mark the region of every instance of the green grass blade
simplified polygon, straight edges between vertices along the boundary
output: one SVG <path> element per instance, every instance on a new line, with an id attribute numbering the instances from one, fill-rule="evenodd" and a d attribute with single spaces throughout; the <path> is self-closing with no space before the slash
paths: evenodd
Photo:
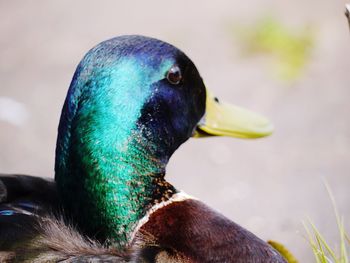
<path id="1" fill-rule="evenodd" d="M 324 181 L 325 186 L 327 190 L 329 196 L 331 200 L 334 212 L 336 219 L 339 232 L 340 236 L 340 257 L 339 262 L 342 263 L 347 263 L 349 262 L 347 254 L 346 243 L 345 230 L 343 220 L 344 219 L 340 218 L 339 213 L 337 208 L 335 199 L 331 189 L 327 181 Z"/>
<path id="2" fill-rule="evenodd" d="M 310 245 L 314 255 L 317 263 L 349 263 L 348 252 L 350 241 L 349 237 L 346 233 L 344 223 L 344 218 L 340 217 L 336 206 L 336 202 L 331 190 L 327 182 L 324 182 L 326 188 L 332 204 L 336 220 L 337 226 L 339 233 L 340 242 L 339 247 L 339 253 L 336 253 L 334 249 L 332 249 L 323 236 L 312 221 L 309 218 L 307 224 L 303 223 L 305 229 L 307 234 L 307 239 Z"/>

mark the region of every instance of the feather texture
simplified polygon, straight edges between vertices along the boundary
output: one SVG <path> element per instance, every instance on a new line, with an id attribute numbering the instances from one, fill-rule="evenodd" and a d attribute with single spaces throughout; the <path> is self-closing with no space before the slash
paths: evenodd
<path id="1" fill-rule="evenodd" d="M 138 233 L 130 245 L 122 251 L 115 248 L 99 242 L 80 233 L 64 216 L 64 212 L 61 208 L 54 181 L 33 176 L 19 175 L 0 175 L 0 262 L 65 262 L 69 263 L 78 262 L 104 262 L 129 263 L 138 262 L 142 263 L 161 262 L 187 262 L 184 257 L 161 247 L 156 241 L 151 233 Z"/>

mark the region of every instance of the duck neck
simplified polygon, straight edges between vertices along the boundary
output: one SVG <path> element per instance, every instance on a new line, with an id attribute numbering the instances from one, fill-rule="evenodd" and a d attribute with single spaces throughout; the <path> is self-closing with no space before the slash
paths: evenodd
<path id="1" fill-rule="evenodd" d="M 149 116 L 142 113 L 144 106 L 150 95 L 147 85 L 143 84 L 145 77 L 139 79 L 131 78 L 125 72 L 124 68 L 132 69 L 134 64 L 128 63 L 117 69 L 112 78 L 110 71 L 105 70 L 95 75 L 89 72 L 90 79 L 85 79 L 87 69 L 78 67 L 67 96 L 62 112 L 59 128 L 56 151 L 55 178 L 64 209 L 67 213 L 84 233 L 103 242 L 109 241 L 119 246 L 123 246 L 132 240 L 132 234 L 139 221 L 156 202 L 170 198 L 175 191 L 174 187 L 164 180 L 165 168 L 170 157 L 179 144 L 166 138 L 172 138 L 162 129 L 158 132 L 153 124 L 151 119 L 145 118 L 141 121 L 141 116 Z M 134 93 L 129 90 L 139 91 Z"/>
<path id="2" fill-rule="evenodd" d="M 131 241 L 133 232 L 139 221 L 153 205 L 169 199 L 176 191 L 172 185 L 164 180 L 165 168 L 168 158 L 159 158 L 156 153 L 144 145 L 147 141 L 136 132 L 127 143 L 118 147 L 113 143 L 108 145 L 102 142 L 93 141 L 88 144 L 75 144 L 71 146 L 70 153 L 67 157 L 66 171 L 56 171 L 62 176 L 56 176 L 59 190 L 63 199 L 64 206 L 83 232 L 104 242 L 107 241 L 118 246 L 124 246 Z"/>

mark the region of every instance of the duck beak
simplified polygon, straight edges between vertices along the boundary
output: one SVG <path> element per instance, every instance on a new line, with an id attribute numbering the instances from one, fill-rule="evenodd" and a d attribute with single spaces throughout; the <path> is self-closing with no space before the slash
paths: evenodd
<path id="1" fill-rule="evenodd" d="M 193 134 L 193 137 L 222 136 L 226 136 L 250 139 L 264 137 L 270 135 L 273 131 L 273 125 L 265 118 L 257 114 L 242 108 L 223 102 L 215 97 L 207 90 L 206 109 L 205 114 L 198 124 Z"/>

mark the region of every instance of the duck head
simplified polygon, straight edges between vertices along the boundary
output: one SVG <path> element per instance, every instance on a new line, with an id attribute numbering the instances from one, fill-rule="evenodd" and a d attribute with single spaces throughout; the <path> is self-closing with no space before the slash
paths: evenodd
<path id="1" fill-rule="evenodd" d="M 55 178 L 65 208 L 84 232 L 101 240 L 111 240 L 119 246 L 129 242 L 137 223 L 154 204 L 168 199 L 178 191 L 164 179 L 166 164 L 176 149 L 189 138 L 221 135 L 245 138 L 255 138 L 269 135 L 273 128 L 265 118 L 222 102 L 216 98 L 207 90 L 199 73 L 192 61 L 182 52 L 170 44 L 151 38 L 140 36 L 121 36 L 101 43 L 87 53 L 78 66 L 72 80 L 62 112 L 59 126 L 56 153 Z"/>

